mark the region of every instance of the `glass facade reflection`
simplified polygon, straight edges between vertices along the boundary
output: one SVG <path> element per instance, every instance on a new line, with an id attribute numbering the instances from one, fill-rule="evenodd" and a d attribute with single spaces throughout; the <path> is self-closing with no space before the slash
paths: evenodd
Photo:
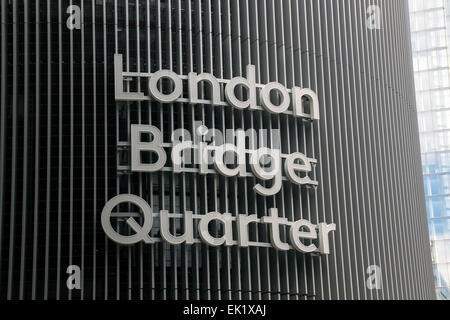
<path id="1" fill-rule="evenodd" d="M 450 299 L 450 153 L 450 81 L 449 64 L 450 58 L 448 45 L 450 41 L 450 0 L 409 0 L 412 38 L 418 117 L 421 143 L 422 161 L 427 208 L 429 230 L 432 250 L 432 255 L 437 299 Z"/>

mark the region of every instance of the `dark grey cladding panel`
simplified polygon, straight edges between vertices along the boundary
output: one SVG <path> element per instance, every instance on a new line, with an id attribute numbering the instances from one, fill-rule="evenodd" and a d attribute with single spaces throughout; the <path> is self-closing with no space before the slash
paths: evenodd
<path id="1" fill-rule="evenodd" d="M 407 1 L 357 0 L 342 1 L 314 0 L 213 0 L 209 1 L 131 0 L 76 0 L 1 1 L 0 114 L 0 298 L 5 299 L 117 299 L 434 299 L 433 280 L 421 170 L 410 44 Z M 153 124 L 163 131 L 166 142 L 174 128 L 191 129 L 197 119 L 210 128 L 281 129 L 280 147 L 284 153 L 301 152 L 319 161 L 313 175 L 319 182 L 318 188 L 300 188 L 284 181 L 281 193 L 271 197 L 261 197 L 253 192 L 254 178 L 227 179 L 214 175 L 201 176 L 196 173 L 131 173 L 124 169 L 128 160 L 126 144 L 131 124 Z M 331 255 L 317 256 L 300 254 L 293 251 L 279 252 L 271 248 L 208 247 L 203 244 L 171 246 L 161 242 L 151 245 L 119 246 L 107 239 L 100 223 L 100 211 L 109 199 L 120 193 L 133 193 L 142 197 L 157 211 L 164 209 L 174 212 L 189 210 L 202 214 L 211 211 L 265 215 L 269 208 L 277 207 L 283 217 L 338 224 L 331 242 Z M 244 74 L 247 64 L 256 65 L 257 83 L 279 82 L 289 88 L 293 86 L 308 87 L 318 93 L 320 104 L 320 121 L 310 123 L 282 114 L 180 103 L 162 105 L 155 102 L 116 102 L 114 98 L 114 53 L 123 54 L 125 72 L 152 72 L 167 68 L 179 74 L 206 72 L 224 80 Z M 69 291 L 66 286 L 68 265 L 79 265 L 83 271 L 81 290 Z M 70 4 L 79 6 L 83 17 L 80 29 L 68 30 L 66 23 L 69 16 L 66 10 Z M 381 290 L 369 290 L 366 284 L 368 267 L 381 267 Z M 366 24 L 367 9 L 371 4 L 380 7 L 381 29 L 369 29 Z M 263 227 L 249 231 L 257 240 L 268 241 L 268 230 Z M 142 82 L 129 82 L 130 90 L 136 91 L 146 84 Z M 281 229 L 283 240 L 287 238 L 286 229 Z"/>

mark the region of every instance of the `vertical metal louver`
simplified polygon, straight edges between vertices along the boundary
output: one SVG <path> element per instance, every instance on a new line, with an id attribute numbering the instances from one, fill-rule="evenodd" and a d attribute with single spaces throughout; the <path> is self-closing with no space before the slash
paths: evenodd
<path id="1" fill-rule="evenodd" d="M 426 299 L 435 297 L 423 191 L 410 43 L 407 1 L 373 0 L 180 0 L 2 0 L 0 4 L 0 299 L 384 299 Z M 299 151 L 319 161 L 313 173 L 319 182 L 318 188 L 300 188 L 285 181 L 279 195 L 263 198 L 252 192 L 254 178 L 234 179 L 191 173 L 174 174 L 169 170 L 153 173 L 130 173 L 128 157 L 130 124 L 153 124 L 161 130 L 167 143 L 174 128 L 193 129 L 194 121 L 202 121 L 208 128 L 281 130 L 281 137 L 278 147 L 285 153 Z M 107 239 L 100 225 L 100 213 L 106 201 L 120 193 L 133 193 L 146 199 L 155 212 L 164 209 L 174 212 L 189 210 L 202 214 L 210 211 L 265 214 L 274 205 L 285 218 L 337 223 L 329 256 L 302 255 L 293 251 L 279 252 L 271 248 L 208 247 L 203 244 L 171 246 L 161 242 L 151 245 L 119 246 Z M 312 124 L 283 114 L 277 116 L 264 112 L 178 103 L 164 106 L 156 102 L 116 102 L 114 98 L 114 53 L 123 54 L 123 72 L 151 73 L 165 68 L 180 74 L 207 72 L 224 79 L 245 75 L 246 65 L 255 64 L 258 84 L 276 81 L 288 87 L 296 86 L 312 88 L 319 95 L 321 120 Z M 366 28 L 366 8 L 372 4 L 381 7 L 382 27 L 378 31 Z M 83 274 L 81 290 L 67 290 L 67 266 L 80 265 Z M 382 272 L 382 290 L 366 289 L 367 267 L 378 264 Z M 66 25 L 69 5 L 81 7 L 81 29 L 69 30 Z M 130 82 L 131 91 L 143 90 L 146 81 Z M 256 237 L 268 237 L 264 227 L 250 231 Z"/>

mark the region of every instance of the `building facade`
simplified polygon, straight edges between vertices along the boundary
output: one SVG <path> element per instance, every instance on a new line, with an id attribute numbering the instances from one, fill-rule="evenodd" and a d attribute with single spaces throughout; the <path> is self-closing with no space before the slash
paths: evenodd
<path id="1" fill-rule="evenodd" d="M 7 299 L 434 299 L 434 290 L 422 176 L 414 89 L 407 1 L 243 0 L 180 1 L 168 0 L 60 0 L 1 1 L 0 62 L 0 298 Z M 198 151 L 206 144 L 217 146 L 217 134 L 227 132 L 255 132 L 254 140 L 246 137 L 243 154 L 234 153 L 245 163 L 236 167 L 217 162 L 218 148 L 208 156 L 217 160 L 212 164 L 179 165 L 170 155 L 190 133 Z M 270 165 L 278 157 L 278 172 L 264 166 L 259 158 L 252 162 L 257 146 L 272 155 Z M 81 275 L 80 287 L 69 288 L 78 267 Z M 172 134 L 182 128 L 181 140 L 175 141 Z M 248 218 L 255 222 L 240 226 Z"/>
<path id="2" fill-rule="evenodd" d="M 410 10 L 413 54 L 419 127 L 421 143 L 422 161 L 428 220 L 437 299 L 450 299 L 450 278 L 450 141 L 449 137 L 450 127 L 450 74 L 449 69 L 450 63 L 448 47 L 450 15 L 450 1 L 443 0 L 435 1 L 410 1 Z"/>

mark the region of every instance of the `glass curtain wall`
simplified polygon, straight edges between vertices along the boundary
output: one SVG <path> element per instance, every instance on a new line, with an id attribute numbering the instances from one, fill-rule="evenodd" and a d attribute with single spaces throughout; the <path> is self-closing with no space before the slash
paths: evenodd
<path id="1" fill-rule="evenodd" d="M 450 25 L 450 0 L 409 0 L 416 93 L 418 116 L 421 144 L 422 162 L 429 229 L 437 299 L 450 299 L 450 146 L 450 92 L 449 53 L 450 33 L 448 29 Z"/>

